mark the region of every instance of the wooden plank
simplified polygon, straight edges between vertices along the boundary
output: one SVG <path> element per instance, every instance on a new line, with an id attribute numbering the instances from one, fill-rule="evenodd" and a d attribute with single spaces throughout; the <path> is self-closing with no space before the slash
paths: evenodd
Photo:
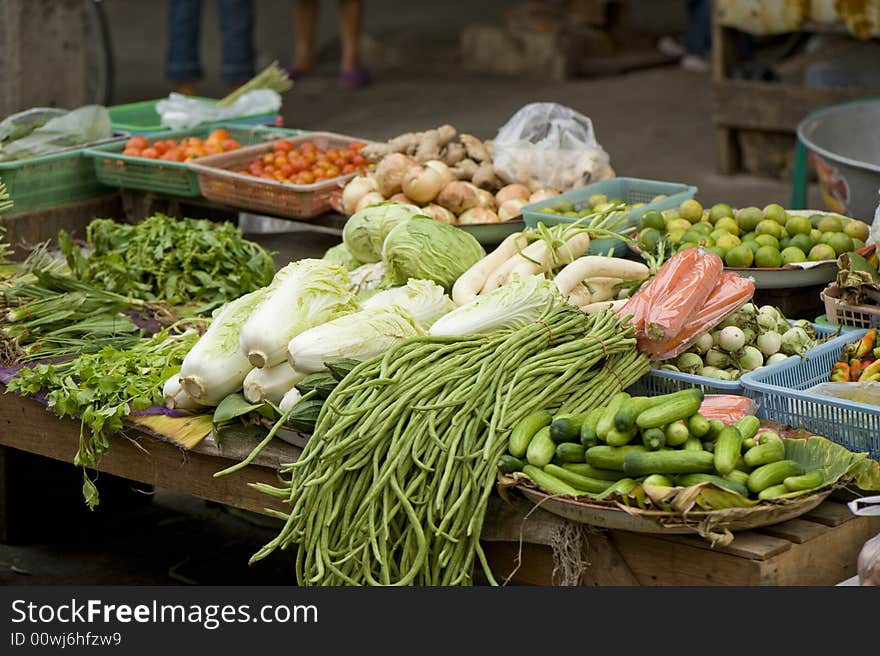
<path id="1" fill-rule="evenodd" d="M 818 523 L 798 518 L 778 524 L 757 529 L 760 533 L 789 541 L 796 544 L 801 544 L 810 540 L 820 535 L 828 530 L 828 526 Z"/>
<path id="2" fill-rule="evenodd" d="M 712 79 L 717 82 L 727 77 L 728 69 L 736 63 L 739 58 L 737 48 L 737 32 L 725 26 L 717 20 L 718 12 L 713 10 L 712 33 Z"/>
<path id="3" fill-rule="evenodd" d="M 229 460 L 196 451 L 187 451 L 136 430 L 127 430 L 125 436 L 118 435 L 111 438 L 111 448 L 100 460 L 96 469 L 132 480 L 194 495 L 202 498 L 261 513 L 267 507 L 284 510 L 282 503 L 249 487 L 250 482 L 278 483 L 275 468 L 251 465 L 244 469 L 224 477 L 214 479 L 213 474 L 229 464 Z M 0 398 L 0 444 L 65 462 L 72 462 L 79 441 L 79 422 L 68 418 L 60 419 L 48 412 L 37 402 L 10 394 L 2 394 Z"/>
<path id="4" fill-rule="evenodd" d="M 845 504 L 832 501 L 825 501 L 817 507 L 801 516 L 802 519 L 825 525 L 831 527 L 835 527 L 856 518 Z"/>
<path id="5" fill-rule="evenodd" d="M 750 80 L 739 80 L 725 79 L 712 82 L 713 120 L 716 126 L 794 133 L 798 124 L 811 110 L 846 100 L 867 97 L 880 94 L 878 90 L 834 89 L 819 89 L 788 84 L 772 83 Z"/>
<path id="6" fill-rule="evenodd" d="M 703 586 L 708 585 L 757 585 L 760 580 L 761 561 L 740 557 L 715 550 L 709 550 L 688 542 L 659 539 L 651 535 L 618 531 L 613 533 L 612 540 L 618 551 L 641 585 Z"/>
<path id="7" fill-rule="evenodd" d="M 525 543 L 521 544 L 508 542 L 487 542 L 482 545 L 489 565 L 498 583 L 502 584 L 509 579 L 510 583 L 547 586 L 553 585 L 553 558 L 552 549 L 546 545 Z"/>
<path id="8" fill-rule="evenodd" d="M 724 127 L 717 127 L 716 132 L 718 144 L 719 160 L 719 169 L 721 173 L 727 175 L 739 172 L 742 166 L 742 156 L 736 131 L 730 128 Z"/>
<path id="9" fill-rule="evenodd" d="M 858 554 L 865 542 L 880 531 L 880 517 L 858 517 L 827 530 L 813 539 L 795 546 L 789 551 L 761 563 L 760 585 L 789 586 L 832 586 L 856 574 Z"/>
<path id="10" fill-rule="evenodd" d="M 692 547 L 736 556 L 752 560 L 765 560 L 791 548 L 791 543 L 787 540 L 769 536 L 750 531 L 735 533 L 735 538 L 729 545 L 713 547 L 710 542 L 700 537 L 683 535 L 670 535 L 656 534 L 656 538 Z"/>

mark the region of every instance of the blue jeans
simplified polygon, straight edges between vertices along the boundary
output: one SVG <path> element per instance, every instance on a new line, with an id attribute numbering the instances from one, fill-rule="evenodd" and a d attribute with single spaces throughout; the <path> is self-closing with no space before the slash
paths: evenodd
<path id="1" fill-rule="evenodd" d="M 238 83 L 253 77 L 255 71 L 253 42 L 254 12 L 252 0 L 217 0 L 222 47 L 221 77 L 228 83 Z M 200 46 L 201 0 L 168 0 L 168 45 L 166 61 L 166 76 L 170 81 L 197 80 L 203 77 L 199 54 Z"/>
<path id="2" fill-rule="evenodd" d="M 712 0 L 687 0 L 686 7 L 689 18 L 689 27 L 682 40 L 683 44 L 689 53 L 701 56 L 708 56 L 712 49 Z M 737 46 L 741 58 L 746 59 L 751 58 L 752 48 L 752 41 L 751 36 L 741 31 L 738 36 Z"/>

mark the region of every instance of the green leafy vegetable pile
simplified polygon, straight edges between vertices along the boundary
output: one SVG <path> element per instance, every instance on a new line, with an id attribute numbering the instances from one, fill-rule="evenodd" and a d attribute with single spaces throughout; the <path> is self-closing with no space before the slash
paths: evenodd
<path id="1" fill-rule="evenodd" d="M 161 300 L 173 305 L 181 305 L 193 302 L 199 303 L 198 312 L 204 312 L 270 283 L 275 272 L 271 254 L 257 244 L 244 239 L 239 229 L 230 223 L 215 224 L 207 220 L 174 219 L 160 213 L 134 225 L 118 223 L 108 219 L 95 219 L 87 227 L 87 241 L 92 253 L 86 254 L 62 231 L 59 235 L 59 243 L 71 269 L 79 279 L 111 292 L 129 295 L 146 300 Z"/>
<path id="2" fill-rule="evenodd" d="M 101 455 L 109 449 L 109 436 L 122 429 L 123 419 L 133 411 L 144 410 L 155 404 L 163 405 L 162 386 L 167 378 L 179 371 L 183 358 L 196 342 L 197 334 L 193 330 L 177 335 L 166 329 L 149 338 L 141 339 L 129 349 L 123 350 L 108 346 L 95 353 L 83 355 L 61 363 L 51 364 L 42 363 L 32 368 L 23 368 L 9 384 L 7 390 L 30 396 L 48 389 L 48 405 L 59 417 L 78 416 L 81 420 L 80 444 L 74 459 L 75 464 L 83 467 L 95 465 Z M 97 490 L 84 471 L 84 496 L 92 509 L 98 502 Z"/>

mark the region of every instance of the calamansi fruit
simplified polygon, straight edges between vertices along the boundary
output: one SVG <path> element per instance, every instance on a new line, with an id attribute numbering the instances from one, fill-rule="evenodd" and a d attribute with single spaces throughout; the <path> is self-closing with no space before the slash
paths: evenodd
<path id="1" fill-rule="evenodd" d="M 807 260 L 806 254 L 802 249 L 795 246 L 790 246 L 781 251 L 781 256 L 782 264 L 785 265 L 803 262 Z"/>
<path id="2" fill-rule="evenodd" d="M 815 261 L 832 260 L 836 259 L 836 254 L 834 250 L 830 245 L 824 244 L 818 244 L 813 246 L 808 255 L 808 261 Z"/>
<path id="3" fill-rule="evenodd" d="M 726 265 L 730 267 L 750 267 L 754 260 L 754 254 L 751 248 L 745 244 L 741 244 L 727 250 L 724 260 Z"/>
<path id="4" fill-rule="evenodd" d="M 754 255 L 754 263 L 756 267 L 767 268 L 773 268 L 780 267 L 782 263 L 782 259 L 780 251 L 778 249 L 771 246 L 762 246 Z"/>
<path id="5" fill-rule="evenodd" d="M 694 199 L 688 199 L 681 204 L 679 208 L 679 215 L 690 222 L 695 223 L 701 220 L 703 216 L 703 208 L 701 204 Z"/>

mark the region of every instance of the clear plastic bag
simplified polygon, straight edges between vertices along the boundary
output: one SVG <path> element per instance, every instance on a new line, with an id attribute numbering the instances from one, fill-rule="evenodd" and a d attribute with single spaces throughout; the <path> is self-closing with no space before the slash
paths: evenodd
<path id="1" fill-rule="evenodd" d="M 872 381 L 863 381 L 861 382 L 827 382 L 819 384 L 806 391 L 809 393 L 849 401 L 867 404 L 880 407 L 880 382 Z"/>
<path id="2" fill-rule="evenodd" d="M 25 136 L 8 143 L 0 149 L 0 160 L 18 160 L 48 154 L 62 149 L 96 142 L 111 137 L 113 132 L 110 116 L 106 108 L 98 105 L 87 105 L 51 119 Z"/>
<path id="3" fill-rule="evenodd" d="M 561 191 L 565 191 L 615 176 L 609 156 L 596 139 L 591 119 L 557 103 L 531 103 L 518 110 L 498 132 L 493 142 L 493 162 L 496 173 L 505 182 L 547 187 Z"/>
<path id="4" fill-rule="evenodd" d="M 220 121 L 245 116 L 278 112 L 282 103 L 280 94 L 270 89 L 257 89 L 243 94 L 232 105 L 225 107 L 177 93 L 171 93 L 168 98 L 160 101 L 156 104 L 156 110 L 160 115 L 162 125 L 175 129 L 183 129 L 197 126 L 204 123 Z"/>

